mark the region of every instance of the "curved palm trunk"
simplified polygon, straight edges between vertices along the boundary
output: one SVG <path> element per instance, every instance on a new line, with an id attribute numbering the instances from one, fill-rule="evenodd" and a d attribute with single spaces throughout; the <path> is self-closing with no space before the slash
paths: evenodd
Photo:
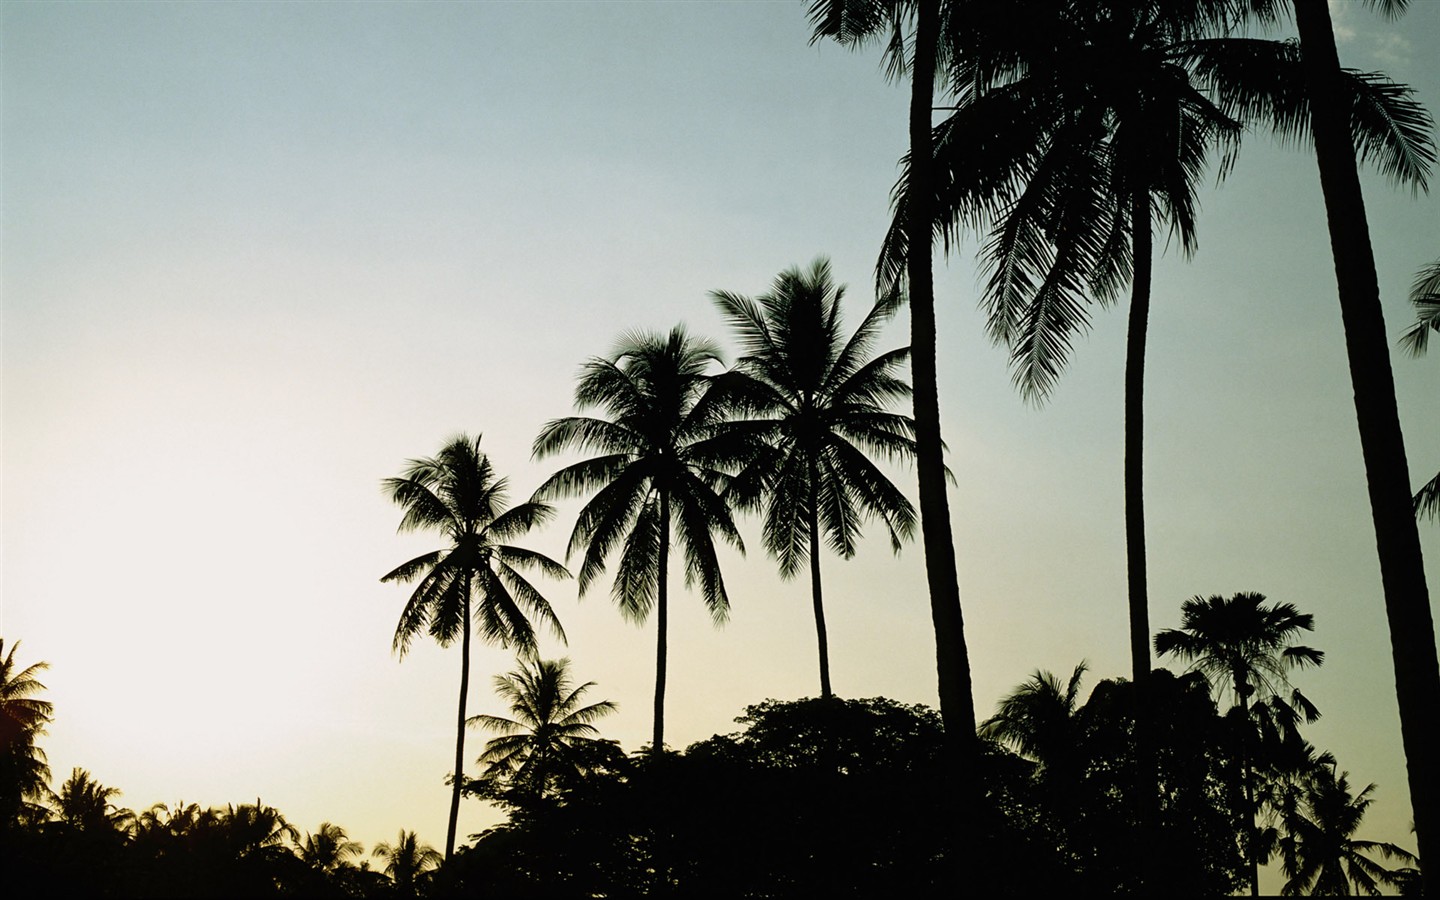
<path id="1" fill-rule="evenodd" d="M 1426 723 L 1440 707 L 1440 671 L 1422 555 L 1409 492 L 1409 476 L 1369 233 L 1346 112 L 1339 100 L 1339 62 L 1326 0 L 1294 0 L 1311 108 L 1311 123 L 1331 242 L 1390 635 L 1398 703 L 1416 836 L 1428 893 L 1440 890 L 1434 870 L 1440 855 L 1440 775 L 1427 742 Z"/>
<path id="2" fill-rule="evenodd" d="M 817 467 L 812 455 L 808 463 L 810 505 L 808 521 L 810 553 L 810 570 L 812 585 L 812 595 L 817 634 L 821 689 L 822 699 L 832 698 L 828 653 L 828 641 L 823 608 L 819 551 L 817 479 Z"/>
<path id="3" fill-rule="evenodd" d="M 462 669 L 457 720 L 457 730 L 456 753 L 451 804 L 447 833 L 445 857 L 448 861 L 453 854 L 456 838 L 459 805 L 461 796 L 463 763 L 463 753 L 465 730 L 470 658 L 470 601 L 467 583 L 467 592 L 462 604 L 463 617 L 462 634 Z"/>
<path id="4" fill-rule="evenodd" d="M 933 155 L 932 112 L 936 44 L 939 32 L 939 0 L 921 0 L 918 4 L 909 117 L 911 172 L 910 190 L 906 200 L 907 226 L 911 237 L 907 254 L 907 272 L 910 294 L 913 395 L 921 524 L 933 626 L 935 631 L 939 705 L 948 738 L 968 756 L 976 727 L 969 662 L 959 595 L 956 560 L 947 497 L 939 413 L 935 308 L 932 263 L 933 192 L 930 175 Z"/>
<path id="5" fill-rule="evenodd" d="M 664 704 L 666 677 L 668 611 L 667 601 L 668 597 L 667 577 L 668 573 L 669 517 L 668 493 L 662 490 L 660 494 L 661 513 L 658 558 L 657 603 L 657 661 L 652 744 L 651 754 L 657 757 L 663 752 Z"/>

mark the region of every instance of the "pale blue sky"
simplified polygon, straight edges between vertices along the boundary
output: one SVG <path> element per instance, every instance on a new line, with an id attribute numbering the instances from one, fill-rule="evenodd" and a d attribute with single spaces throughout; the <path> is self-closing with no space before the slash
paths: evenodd
<path id="1" fill-rule="evenodd" d="M 803 2 L 772 3 L 200 4 L 5 3 L 0 9 L 3 92 L 4 638 L 44 661 L 58 717 L 45 744 L 57 778 L 83 765 L 140 809 L 156 801 L 273 802 L 304 830 L 335 820 L 368 845 L 405 827 L 442 841 L 459 655 L 422 643 L 400 664 L 388 652 L 405 591 L 377 578 L 430 541 L 399 536 L 378 482 L 459 431 L 478 432 L 520 500 L 550 472 L 528 456 L 542 422 L 568 413 L 576 368 L 626 329 L 688 326 L 725 341 L 707 291 L 761 292 L 780 269 L 829 254 L 859 318 L 905 137 L 906 91 L 882 80 L 878 56 L 809 44 Z M 1204 192 L 1198 257 L 1158 260 L 1148 369 L 1147 494 L 1153 624 L 1173 626 L 1184 598 L 1253 589 L 1316 614 L 1327 666 L 1297 679 L 1327 715 L 1309 734 L 1360 781 L 1380 783 L 1368 835 L 1407 844 L 1408 811 L 1376 562 L 1314 161 L 1254 135 L 1224 189 Z M 980 328 L 971 243 L 940 273 L 942 394 L 965 610 L 980 714 L 1037 667 L 1063 672 L 1088 657 L 1095 679 L 1127 673 L 1120 447 L 1124 315 L 1102 310 L 1048 407 L 1026 408 Z M 735 611 L 723 632 L 682 596 L 674 623 L 667 736 L 676 747 L 729 729 L 745 703 L 816 693 L 806 585 L 778 582 L 749 522 L 750 556 L 727 567 Z M 933 650 L 918 546 L 896 558 L 875 538 L 848 565 L 826 558 L 834 676 L 839 693 L 934 703 Z M 632 750 L 648 738 L 654 631 L 623 624 L 603 589 L 577 605 L 571 583 L 549 588 L 570 636 L 576 673 L 622 707 L 605 730 Z M 1440 2 L 1420 0 L 1398 24 L 1335 3 L 1346 64 L 1386 70 L 1440 106 Z M 1390 332 L 1412 320 L 1404 295 L 1416 268 L 1440 255 L 1440 204 L 1368 178 L 1367 195 Z M 1440 469 L 1440 358 L 1394 360 L 1415 482 Z M 487 676 L 511 667 L 503 650 L 477 651 L 471 711 L 493 710 Z M 531 545 L 562 555 L 573 507 Z M 1421 527 L 1434 584 L 1440 526 Z M 490 821 L 478 803 L 467 805 L 462 830 Z M 907 341 L 903 319 L 886 332 L 885 348 Z"/>

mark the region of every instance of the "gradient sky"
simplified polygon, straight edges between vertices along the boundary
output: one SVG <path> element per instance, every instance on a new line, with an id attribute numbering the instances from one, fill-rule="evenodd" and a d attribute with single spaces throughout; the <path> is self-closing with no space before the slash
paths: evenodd
<path id="1" fill-rule="evenodd" d="M 311 4 L 3 3 L 3 635 L 25 664 L 43 659 L 56 718 L 44 743 L 57 782 L 82 765 L 138 810 L 156 802 L 273 803 L 304 831 L 337 821 L 368 846 L 405 828 L 443 844 L 459 654 L 420 640 L 401 663 L 389 646 L 407 591 L 377 578 L 436 539 L 394 533 L 399 516 L 379 484 L 459 431 L 477 432 L 519 501 L 553 469 L 530 460 L 529 445 L 545 420 L 569 414 L 576 370 L 625 330 L 675 325 L 727 341 L 708 291 L 763 292 L 779 270 L 828 254 L 859 321 L 905 136 L 906 90 L 883 80 L 878 54 L 809 44 L 804 3 Z M 1187 597 L 1254 590 L 1314 613 L 1325 666 L 1295 679 L 1326 715 L 1306 733 L 1360 783 L 1380 784 L 1365 836 L 1413 846 L 1380 584 L 1314 158 L 1255 134 L 1223 188 L 1204 190 L 1197 257 L 1157 260 L 1147 381 L 1147 506 L 1152 624 L 1170 628 Z M 1121 471 L 1123 314 L 1101 309 L 1049 405 L 1027 408 L 981 328 L 972 240 L 939 271 L 941 392 L 964 605 L 979 714 L 1038 667 L 1063 673 L 1088 658 L 1094 680 L 1128 674 Z M 733 620 L 717 632 L 698 603 L 679 593 L 672 618 L 667 740 L 677 747 L 727 730 L 746 703 L 818 693 L 806 582 L 780 582 L 748 521 L 749 557 L 725 557 Z M 932 637 L 918 545 L 895 557 L 876 533 L 850 563 L 825 558 L 833 676 L 840 695 L 936 703 Z M 571 644 L 544 643 L 621 708 L 602 728 L 632 751 L 649 737 L 654 632 L 622 621 L 606 585 L 577 603 L 573 582 L 547 585 Z M 1440 107 L 1440 2 L 1421 0 L 1397 23 L 1348 2 L 1333 3 L 1344 62 L 1410 82 L 1429 109 Z M 1368 177 L 1365 185 L 1389 332 L 1414 321 L 1405 293 L 1417 268 L 1440 256 L 1440 202 Z M 1414 483 L 1440 469 L 1440 361 L 1396 354 L 1395 370 Z M 499 712 L 488 678 L 514 665 L 506 650 L 476 648 L 470 712 Z M 576 504 L 528 545 L 562 557 Z M 1421 525 L 1431 583 L 1440 583 L 1440 525 Z M 474 801 L 462 808 L 462 835 L 496 819 Z M 907 343 L 903 316 L 883 336 L 882 349 Z"/>

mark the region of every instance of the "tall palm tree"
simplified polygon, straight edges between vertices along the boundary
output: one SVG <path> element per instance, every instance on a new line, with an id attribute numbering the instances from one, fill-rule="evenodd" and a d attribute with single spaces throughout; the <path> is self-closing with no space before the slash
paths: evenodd
<path id="1" fill-rule="evenodd" d="M 1440 332 L 1440 259 L 1419 270 L 1411 289 L 1410 300 L 1416 307 L 1417 321 L 1402 335 L 1401 344 L 1414 356 L 1423 355 L 1427 349 L 1429 332 L 1434 331 Z M 1418 489 L 1413 498 L 1414 511 L 1417 518 L 1427 517 L 1440 520 L 1440 472 L 1435 477 Z"/>
<path id="2" fill-rule="evenodd" d="M 678 326 L 665 335 L 635 332 L 624 336 L 610 357 L 592 359 L 584 365 L 575 395 L 577 408 L 601 408 L 610 418 L 569 417 L 548 421 L 533 444 L 535 458 L 546 458 L 569 448 L 601 454 L 561 469 L 537 489 L 536 500 L 595 493 L 581 511 L 568 541 L 567 556 L 583 548 L 584 558 L 577 578 L 581 596 L 604 570 L 608 556 L 619 547 L 619 564 L 611 593 L 624 617 L 642 624 L 654 609 L 657 620 L 657 654 L 652 753 L 662 753 L 668 622 L 668 564 L 672 533 L 684 554 L 686 586 L 699 585 L 701 598 L 717 625 L 727 619 L 729 604 L 715 549 L 716 534 L 743 553 L 743 543 L 722 495 L 730 470 L 744 458 L 746 444 L 722 430 L 729 404 L 705 370 L 720 362 L 719 350 L 708 341 L 694 339 Z"/>
<path id="3" fill-rule="evenodd" d="M 932 239 L 909 241 L 899 255 L 910 306 L 914 421 L 921 530 L 936 648 L 938 696 L 947 736 L 964 753 L 971 753 L 976 724 L 969 658 L 960 599 L 955 549 L 947 493 L 947 479 L 939 411 L 937 338 L 933 273 Z M 885 43 L 888 72 L 893 77 L 910 76 L 908 179 L 898 198 L 905 230 L 910 235 L 933 236 L 932 120 L 937 69 L 943 71 L 950 45 L 940 38 L 957 21 L 962 3 L 937 0 L 813 0 L 808 10 L 815 40 L 827 38 L 855 48 L 876 41 Z"/>
<path id="4" fill-rule="evenodd" d="M 564 641 L 564 632 L 551 606 L 520 570 L 537 570 L 556 579 L 570 576 L 563 566 L 542 554 L 507 543 L 552 517 L 552 507 L 533 500 L 507 508 L 507 480 L 497 476 L 476 435 L 473 440 L 462 434 L 449 441 L 435 458 L 411 460 L 403 475 L 383 481 L 387 495 L 404 509 L 399 531 L 434 530 L 445 536 L 446 546 L 411 559 L 380 578 L 382 582 L 419 582 L 402 612 L 392 647 L 402 659 L 412 638 L 424 629 L 444 647 L 461 637 L 462 655 L 453 786 L 446 844 L 446 859 L 453 855 L 461 793 L 471 631 L 476 629 L 487 642 L 532 653 L 537 641 L 529 616 L 536 617 Z"/>
<path id="5" fill-rule="evenodd" d="M 770 292 L 752 299 L 726 291 L 712 291 L 712 298 L 737 334 L 743 352 L 734 369 L 742 375 L 747 419 L 743 426 L 765 443 L 762 453 L 735 482 L 746 502 L 764 503 L 764 544 L 778 561 L 782 577 L 791 578 L 808 559 L 818 646 L 822 698 L 832 696 L 819 557 L 821 531 L 830 547 L 844 559 L 853 556 L 863 518 L 874 517 L 885 523 L 895 553 L 914 530 L 915 508 L 866 454 L 871 453 L 890 459 L 912 458 L 915 450 L 913 418 L 888 411 L 888 402 L 910 396 L 910 388 L 895 372 L 909 354 L 903 347 L 872 358 L 869 354 L 881 326 L 897 308 L 897 295 L 878 299 L 855 332 L 847 340 L 839 310 L 845 287 L 834 285 L 828 260 L 817 259 L 805 273 L 795 267 L 778 275 Z"/>
<path id="6" fill-rule="evenodd" d="M 1288 684 L 1288 670 L 1323 664 L 1324 652 L 1294 642 L 1301 632 L 1313 631 L 1314 619 L 1288 603 L 1265 605 L 1263 594 L 1245 591 L 1231 597 L 1195 597 L 1182 604 L 1182 628 L 1162 630 L 1154 639 L 1158 656 L 1174 655 L 1191 663 L 1193 669 L 1203 673 L 1219 695 L 1230 694 L 1238 714 L 1240 742 L 1238 784 L 1245 805 L 1247 854 L 1251 867 L 1251 894 L 1258 894 L 1258 868 L 1261 856 L 1255 822 L 1254 755 L 1248 738 L 1255 701 L 1268 701 L 1267 710 L 1294 709 L 1309 722 L 1319 718 L 1319 711 L 1298 689 Z"/>
<path id="7" fill-rule="evenodd" d="M 514 718 L 483 714 L 471 717 L 468 724 L 481 727 L 501 735 L 488 741 L 479 759 L 483 779 L 507 783 L 536 798 L 548 793 L 561 773 L 585 774 L 586 765 L 581 749 L 600 735 L 592 722 L 615 711 L 617 705 L 607 700 L 582 706 L 582 697 L 595 682 L 573 685 L 569 673 L 569 659 L 522 661 L 518 670 L 494 677 L 495 692 L 506 702 Z"/>
<path id="8" fill-rule="evenodd" d="M 443 860 L 442 856 L 432 847 L 419 841 L 416 832 L 400 830 L 396 844 L 380 841 L 373 849 L 371 854 L 385 862 L 382 871 L 391 878 L 400 896 L 412 896 L 417 893 L 419 877 L 425 872 L 438 866 Z"/>
<path id="9" fill-rule="evenodd" d="M 1324 200 L 1374 528 L 1390 637 L 1403 744 L 1420 859 L 1440 859 L 1440 773 L 1431 763 L 1430 722 L 1440 703 L 1440 662 L 1412 496 L 1372 246 L 1356 158 L 1375 160 L 1388 175 L 1413 185 L 1422 185 L 1435 158 L 1428 114 L 1400 88 L 1369 72 L 1360 76 L 1371 89 L 1357 94 L 1353 86 L 1357 73 L 1341 68 L 1327 0 L 1246 0 L 1238 6 L 1265 23 L 1293 13 L 1304 89 L 1279 98 L 1305 104 L 1297 115 L 1296 104 L 1234 90 L 1236 102 L 1249 104 L 1285 136 L 1307 139 L 1314 148 Z M 1386 110 L 1382 119 L 1392 130 L 1414 138 L 1393 148 L 1357 139 L 1356 126 L 1380 119 L 1379 98 L 1408 100 L 1401 114 Z M 1380 0 L 1370 3 L 1393 15 L 1403 11 L 1407 0 Z M 1428 887 L 1434 893 L 1437 879 L 1431 874 Z"/>
<path id="10" fill-rule="evenodd" d="M 0 834 L 21 822 L 36 820 L 44 810 L 40 803 L 49 793 L 50 772 L 44 752 L 34 742 L 42 735 L 53 714 L 53 704 L 36 696 L 46 687 L 38 679 L 37 674 L 48 667 L 48 663 L 38 662 L 21 669 L 15 656 L 21 642 L 13 643 L 6 654 L 4 640 L 0 637 Z"/>
<path id="11" fill-rule="evenodd" d="M 1400 887 L 1399 873 L 1372 861 L 1366 854 L 1378 853 L 1385 858 L 1414 864 L 1417 858 L 1394 843 L 1360 840 L 1353 837 L 1373 800 L 1374 783 L 1353 795 L 1346 772 L 1338 772 L 1335 760 L 1328 752 L 1315 760 L 1312 767 L 1286 796 L 1281 814 L 1282 834 L 1279 841 L 1283 872 L 1287 878 L 1282 895 L 1350 895 L 1352 886 L 1357 894 L 1380 895 L 1382 887 Z"/>

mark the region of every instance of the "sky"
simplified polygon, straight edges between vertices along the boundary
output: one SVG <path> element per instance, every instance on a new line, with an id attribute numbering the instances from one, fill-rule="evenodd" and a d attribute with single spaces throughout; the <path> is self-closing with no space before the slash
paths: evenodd
<path id="1" fill-rule="evenodd" d="M 564 460 L 532 461 L 529 446 L 546 420 L 571 414 L 576 371 L 628 330 L 686 327 L 733 348 L 708 292 L 763 293 L 780 270 L 829 256 L 855 324 L 863 313 L 906 130 L 907 90 L 884 79 L 878 54 L 810 42 L 804 2 L 52 4 L 0 4 L 0 288 L 3 294 L 3 593 L 0 632 L 22 664 L 43 660 L 56 716 L 44 743 L 57 786 L 76 765 L 123 791 L 124 804 L 268 802 L 304 831 L 335 821 L 368 846 L 405 828 L 443 845 L 460 652 L 419 639 L 401 661 L 390 645 L 408 590 L 378 577 L 437 542 L 435 536 L 395 533 L 400 516 L 379 485 L 459 432 L 476 434 L 520 502 Z M 1194 259 L 1169 246 L 1156 263 L 1147 370 L 1146 504 L 1152 626 L 1177 627 L 1184 599 L 1254 590 L 1314 614 L 1325 665 L 1293 679 L 1325 713 L 1306 735 L 1378 795 L 1363 836 L 1413 846 L 1378 569 L 1314 157 L 1253 133 L 1225 184 L 1205 186 Z M 1100 308 L 1049 403 L 1028 407 L 1010 384 L 1005 353 L 985 338 L 972 239 L 938 268 L 940 388 L 963 605 L 979 715 L 1038 668 L 1066 674 L 1084 658 L 1095 680 L 1128 674 L 1121 431 L 1124 315 Z M 674 748 L 730 730 L 747 704 L 819 693 L 806 581 L 781 582 L 747 519 L 747 554 L 722 557 L 733 610 L 723 630 L 678 585 L 672 609 L 666 735 Z M 838 694 L 936 704 L 933 645 L 919 544 L 894 555 L 874 528 L 852 561 L 824 558 L 833 680 Z M 544 584 L 570 640 L 541 643 L 621 709 L 601 729 L 632 751 L 649 739 L 655 629 L 622 621 L 603 583 L 580 600 L 571 581 Z M 1410 83 L 1430 110 L 1440 105 L 1440 2 L 1420 0 L 1397 22 L 1345 0 L 1332 3 L 1343 62 Z M 1440 202 L 1367 174 L 1365 188 L 1388 330 L 1397 336 L 1414 317 L 1405 295 L 1417 269 L 1440 256 Z M 1414 484 L 1440 470 L 1440 360 L 1396 353 L 1392 358 Z M 469 712 L 503 713 L 489 679 L 515 666 L 509 650 L 475 647 Z M 525 543 L 561 558 L 578 502 Z M 1440 525 L 1421 524 L 1430 583 L 1440 585 Z M 498 820 L 473 801 L 461 808 L 462 835 Z M 881 337 L 881 350 L 908 343 L 903 313 Z M 913 472 L 892 471 L 913 497 Z"/>

